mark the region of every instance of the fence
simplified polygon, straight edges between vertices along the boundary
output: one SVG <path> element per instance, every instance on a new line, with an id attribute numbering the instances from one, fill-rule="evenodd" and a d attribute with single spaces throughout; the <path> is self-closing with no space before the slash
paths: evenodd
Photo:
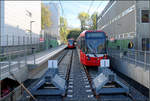
<path id="1" fill-rule="evenodd" d="M 134 50 L 125 50 L 127 51 L 122 50 L 112 49 L 108 49 L 108 53 L 110 56 L 118 58 L 124 61 L 127 61 L 132 63 L 136 65 L 141 65 L 146 69 L 148 67 L 150 67 L 150 51 L 146 51 Z"/>
<path id="2" fill-rule="evenodd" d="M 40 43 L 40 40 L 39 35 L 31 34 L 31 36 L 28 34 L 24 36 L 22 35 L 19 36 L 18 34 L 18 36 L 14 35 L 2 35 L 1 38 L 1 46 L 8 46 L 23 45 L 36 44 Z"/>

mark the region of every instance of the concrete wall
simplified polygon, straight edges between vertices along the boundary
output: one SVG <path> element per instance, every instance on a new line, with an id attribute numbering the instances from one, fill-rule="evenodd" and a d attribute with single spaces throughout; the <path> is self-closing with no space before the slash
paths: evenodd
<path id="1" fill-rule="evenodd" d="M 1 46 L 7 46 L 18 45 L 22 45 L 26 43 L 27 44 L 31 44 L 31 39 L 29 31 L 30 29 L 30 21 L 34 20 L 36 22 L 32 23 L 32 43 L 34 43 L 34 44 L 39 42 L 39 36 L 41 29 L 41 1 L 4 1 L 1 8 L 4 15 L 3 30 L 4 30 L 2 34 L 1 32 Z M 30 17 L 28 12 L 31 12 L 32 16 Z"/>
<path id="2" fill-rule="evenodd" d="M 141 11 L 142 9 L 147 10 L 149 9 L 149 1 L 112 1 L 114 2 L 110 2 L 99 17 L 98 22 L 98 29 L 104 30 L 108 35 L 109 39 L 114 36 L 115 40 L 126 40 L 128 39 L 133 40 L 134 44 L 134 48 L 137 50 L 142 50 L 142 38 L 150 38 L 150 23 L 141 23 Z M 148 88 L 149 88 L 149 69 L 150 67 L 148 65 L 145 69 L 145 65 L 142 64 L 142 65 L 132 63 L 128 63 L 131 61 L 126 61 L 117 57 L 112 56 L 112 53 L 111 56 L 111 60 L 114 68 L 118 71 L 122 73 L 132 79 L 138 82 L 142 85 Z M 147 57 L 148 59 L 148 54 Z"/>
<path id="3" fill-rule="evenodd" d="M 127 61 L 125 61 L 119 58 L 113 57 L 111 59 L 112 65 L 115 69 L 128 77 L 136 81 L 140 84 L 148 88 L 150 87 L 149 81 L 150 77 L 149 79 L 150 74 L 149 76 L 150 71 L 149 70 L 150 67 L 143 67 L 143 65 L 139 65 L 131 63 Z"/>
<path id="4" fill-rule="evenodd" d="M 104 30 L 108 35 L 109 39 L 112 37 L 113 37 L 117 40 L 128 39 L 132 39 L 135 47 L 134 48 L 138 50 L 142 50 L 142 38 L 150 38 L 150 23 L 142 23 L 141 20 L 141 10 L 150 10 L 149 7 L 149 1 L 113 1 L 112 3 L 111 1 L 99 17 L 98 22 L 98 29 Z"/>
<path id="5" fill-rule="evenodd" d="M 150 22 L 148 23 L 142 23 L 141 18 L 141 11 L 144 10 L 149 10 L 149 22 L 150 20 L 150 1 L 149 0 L 147 1 L 136 1 L 136 9 L 137 9 L 136 13 L 137 17 L 136 16 L 137 22 L 137 29 L 136 27 L 137 31 L 137 40 L 138 46 L 137 44 L 138 49 L 142 49 L 142 38 L 150 38 Z"/>
<path id="6" fill-rule="evenodd" d="M 98 29 L 105 31 L 108 35 L 110 37 L 114 37 L 116 39 L 122 39 L 126 38 L 127 39 L 131 37 L 132 37 L 133 34 L 135 34 L 135 23 L 136 25 L 135 20 L 135 1 L 113 1 L 115 2 L 110 3 L 107 9 L 106 7 L 105 10 L 106 8 L 105 12 L 104 12 L 100 15 L 100 19 L 97 21 L 99 21 L 98 24 Z"/>

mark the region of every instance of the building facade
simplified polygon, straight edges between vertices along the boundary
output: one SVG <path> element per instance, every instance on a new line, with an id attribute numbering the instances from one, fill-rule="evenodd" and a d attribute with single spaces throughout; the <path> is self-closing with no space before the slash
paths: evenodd
<path id="1" fill-rule="evenodd" d="M 35 44 L 39 43 L 39 37 L 41 30 L 41 1 L 1 1 L 1 32 L 0 37 L 1 35 L 0 45 L 3 46 L 16 46 L 20 45 Z"/>
<path id="2" fill-rule="evenodd" d="M 150 1 L 140 1 L 134 0 L 136 1 L 110 1 L 98 18 L 98 25 L 97 29 L 105 31 L 108 36 L 108 46 L 107 44 L 108 49 L 108 53 L 111 58 L 111 63 L 113 68 L 118 71 L 135 81 L 147 88 L 149 88 L 149 81 L 150 55 Z"/>
<path id="3" fill-rule="evenodd" d="M 144 1 L 110 1 L 104 10 L 98 18 L 98 29 L 103 30 L 108 34 L 108 39 L 110 40 L 112 39 L 116 41 L 114 43 L 110 43 L 109 46 L 114 47 L 112 48 L 117 47 L 120 49 L 124 49 L 128 48 L 129 41 L 133 43 L 133 48 L 137 50 L 150 50 L 150 23 L 150 18 L 149 1 L 147 0 Z"/>

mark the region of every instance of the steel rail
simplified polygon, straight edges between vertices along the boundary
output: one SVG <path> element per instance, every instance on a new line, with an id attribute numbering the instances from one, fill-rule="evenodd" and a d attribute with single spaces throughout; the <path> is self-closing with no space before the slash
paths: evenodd
<path id="1" fill-rule="evenodd" d="M 66 75 L 65 79 L 67 83 L 67 86 L 66 93 L 68 89 L 69 80 L 71 67 L 72 66 L 73 54 L 74 53 L 72 49 L 72 51 L 70 59 L 69 66 L 68 66 Z M 64 101 L 65 96 L 66 98 L 67 92 L 63 98 Z"/>

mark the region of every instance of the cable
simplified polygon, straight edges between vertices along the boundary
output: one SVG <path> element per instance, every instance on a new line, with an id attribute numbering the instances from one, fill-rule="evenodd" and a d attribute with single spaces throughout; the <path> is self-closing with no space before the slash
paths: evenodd
<path id="1" fill-rule="evenodd" d="M 60 0 L 59 1 L 59 3 L 61 7 L 62 11 L 62 16 L 64 16 L 64 10 Z"/>
<path id="2" fill-rule="evenodd" d="M 88 10 L 87 12 L 88 14 L 93 4 L 93 2 L 96 0 L 92 0 Z"/>
<path id="3" fill-rule="evenodd" d="M 102 2 L 100 2 L 96 10 L 95 11 L 99 9 L 99 8 L 102 4 Z"/>

